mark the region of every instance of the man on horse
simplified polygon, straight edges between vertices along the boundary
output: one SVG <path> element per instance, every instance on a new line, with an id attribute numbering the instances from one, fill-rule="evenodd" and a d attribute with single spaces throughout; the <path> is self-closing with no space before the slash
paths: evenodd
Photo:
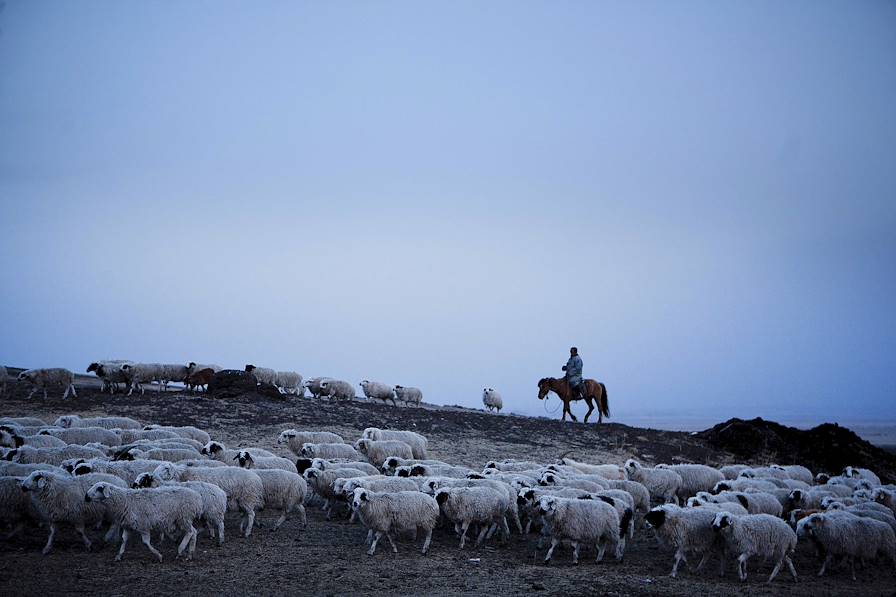
<path id="1" fill-rule="evenodd" d="M 572 392 L 572 399 L 576 400 L 584 398 L 584 393 L 585 387 L 582 376 L 583 363 L 582 359 L 578 355 L 577 347 L 570 347 L 570 357 L 566 365 L 561 368 L 565 371 L 566 379 Z"/>

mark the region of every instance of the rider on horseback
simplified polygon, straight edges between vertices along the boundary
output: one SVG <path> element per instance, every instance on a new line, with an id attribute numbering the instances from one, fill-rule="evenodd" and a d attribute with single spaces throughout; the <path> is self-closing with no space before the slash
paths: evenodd
<path id="1" fill-rule="evenodd" d="M 561 368 L 566 372 L 566 379 L 571 390 L 573 399 L 580 399 L 584 398 L 584 393 L 585 387 L 582 376 L 583 362 L 578 355 L 577 347 L 570 347 L 570 357 L 566 365 Z"/>

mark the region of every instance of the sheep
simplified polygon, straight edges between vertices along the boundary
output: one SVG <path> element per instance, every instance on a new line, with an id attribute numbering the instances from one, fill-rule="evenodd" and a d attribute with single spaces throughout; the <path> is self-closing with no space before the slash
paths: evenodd
<path id="1" fill-rule="evenodd" d="M 179 364 L 162 364 L 161 369 L 161 389 L 167 390 L 169 382 L 185 382 L 190 374 L 187 366 Z"/>
<path id="2" fill-rule="evenodd" d="M 705 497 L 707 501 L 714 503 L 734 502 L 739 503 L 748 510 L 749 514 L 768 514 L 773 516 L 780 517 L 782 513 L 782 507 L 780 502 L 773 495 L 763 492 L 721 492 L 716 495 L 711 495 L 705 492 L 699 492 L 697 496 Z"/>
<path id="3" fill-rule="evenodd" d="M 390 477 L 379 475 L 336 479 L 333 484 L 333 491 L 337 498 L 346 501 L 351 509 L 352 498 L 355 489 L 362 488 L 370 491 L 392 493 L 403 491 L 417 492 L 421 489 L 414 480 L 404 478 Z M 358 513 L 354 509 L 349 522 L 353 522 Z M 368 544 L 372 538 L 373 530 L 368 530 Z"/>
<path id="4" fill-rule="evenodd" d="M 33 503 L 41 518 L 49 524 L 49 533 L 47 542 L 41 552 L 45 555 L 51 551 L 55 535 L 60 524 L 71 524 L 80 535 L 87 550 L 91 549 L 91 542 L 85 531 L 86 526 L 101 522 L 105 519 L 105 512 L 102 506 L 85 502 L 85 493 L 96 482 L 106 482 L 122 487 L 126 486 L 124 482 L 117 478 L 101 474 L 92 474 L 79 477 L 72 477 L 63 473 L 57 473 L 41 470 L 30 473 L 21 484 L 22 491 L 30 492 Z"/>
<path id="5" fill-rule="evenodd" d="M 602 500 L 591 500 L 569 499 L 552 496 L 544 496 L 539 499 L 539 511 L 546 519 L 550 526 L 551 545 L 544 559 L 544 563 L 549 563 L 554 550 L 563 539 L 569 540 L 573 548 L 573 563 L 578 565 L 579 543 L 594 544 L 597 549 L 596 561 L 601 562 L 607 546 L 611 547 L 617 560 L 621 560 L 623 556 L 620 541 L 621 521 L 616 509 Z"/>
<path id="6" fill-rule="evenodd" d="M 627 492 L 620 490 L 603 490 L 603 491 L 591 493 L 578 499 L 592 500 L 597 499 L 604 501 L 615 508 L 620 519 L 619 538 L 620 546 L 620 550 L 624 551 L 626 540 L 626 534 L 630 533 L 632 529 L 632 520 L 634 516 L 633 501 L 631 497 Z"/>
<path id="7" fill-rule="evenodd" d="M 303 386 L 308 389 L 311 394 L 313 398 L 320 398 L 323 393 L 321 386 L 322 382 L 332 379 L 328 377 L 314 377 L 307 380 L 303 383 Z"/>
<path id="8" fill-rule="evenodd" d="M 183 447 L 161 447 L 153 448 L 151 447 L 147 449 L 132 448 L 117 455 L 116 460 L 132 460 L 136 459 L 155 460 L 173 462 L 178 462 L 184 460 L 193 460 L 199 458 L 200 454 L 195 449 Z"/>
<path id="9" fill-rule="evenodd" d="M 749 489 L 758 489 L 764 491 L 774 490 L 778 487 L 769 481 L 763 479 L 745 478 L 736 478 L 738 479 L 720 481 L 713 486 L 710 492 L 714 494 L 724 491 L 745 491 Z"/>
<path id="10" fill-rule="evenodd" d="M 382 440 L 378 441 L 369 439 L 359 439 L 356 443 L 356 449 L 367 458 L 371 465 L 377 467 L 381 467 L 387 458 L 391 456 L 408 459 L 413 457 L 413 450 L 407 443 L 397 440 Z"/>
<path id="11" fill-rule="evenodd" d="M 873 519 L 859 517 L 849 513 L 836 512 L 832 513 L 815 513 L 799 521 L 797 528 L 798 536 L 808 536 L 815 542 L 824 558 L 818 576 L 823 576 L 829 564 L 837 555 L 849 559 L 852 579 L 856 581 L 855 568 L 855 560 L 872 559 L 879 554 L 885 555 L 896 564 L 896 536 L 891 528 L 884 523 Z"/>
<path id="12" fill-rule="evenodd" d="M 788 474 L 789 478 L 801 481 L 811 486 L 814 481 L 814 477 L 811 471 L 807 468 L 801 465 L 781 465 L 773 464 L 769 467 L 783 470 Z"/>
<path id="13" fill-rule="evenodd" d="M 102 451 L 73 444 L 64 447 L 54 448 L 35 448 L 25 445 L 10 451 L 7 455 L 7 459 L 11 461 L 23 464 L 44 463 L 58 466 L 64 461 L 71 458 L 87 458 L 105 457 Z"/>
<path id="14" fill-rule="evenodd" d="M 277 372 L 271 368 L 259 367 L 250 364 L 246 364 L 244 371 L 248 373 L 252 373 L 255 377 L 258 384 L 267 384 L 275 386 L 277 385 Z"/>
<path id="15" fill-rule="evenodd" d="M 625 480 L 607 479 L 609 489 L 620 489 L 629 493 L 632 497 L 634 505 L 633 509 L 636 517 L 640 520 L 650 509 L 651 505 L 649 492 L 644 485 L 635 481 Z M 636 525 L 632 524 L 633 530 Z"/>
<path id="16" fill-rule="evenodd" d="M 886 524 L 896 533 L 896 519 L 888 509 L 876 503 L 867 503 L 850 506 L 845 505 L 841 502 L 836 501 L 828 504 L 826 513 L 837 512 L 848 513 L 860 517 L 873 519 Z"/>
<path id="17" fill-rule="evenodd" d="M 504 472 L 518 472 L 541 467 L 541 463 L 529 461 L 488 461 L 484 468 L 487 469 L 493 469 Z"/>
<path id="18" fill-rule="evenodd" d="M 339 458 L 356 459 L 361 460 L 361 455 L 350 445 L 342 443 L 311 443 L 309 442 L 302 445 L 300 455 L 305 458 Z"/>
<path id="19" fill-rule="evenodd" d="M 99 443 L 109 446 L 118 446 L 122 443 L 120 437 L 113 431 L 99 427 L 75 427 L 66 429 L 45 429 L 40 432 L 40 435 L 47 435 L 55 437 L 62 440 L 67 444 L 76 444 L 83 445 L 89 443 Z"/>
<path id="20" fill-rule="evenodd" d="M 653 528 L 660 543 L 675 548 L 674 561 L 670 576 L 675 578 L 681 561 L 687 563 L 688 554 L 693 554 L 702 557 L 696 569 L 701 569 L 713 552 L 721 556 L 722 540 L 711 528 L 717 513 L 713 508 L 682 508 L 673 504 L 664 504 L 651 509 L 645 516 L 646 523 Z"/>
<path id="21" fill-rule="evenodd" d="M 114 394 L 115 388 L 117 384 L 128 384 L 128 379 L 121 370 L 121 365 L 131 363 L 131 361 L 125 360 L 107 360 L 103 361 L 92 362 L 87 368 L 86 373 L 94 372 L 97 377 L 103 381 L 102 391 L 109 390 L 110 394 Z"/>
<path id="22" fill-rule="evenodd" d="M 667 469 L 647 469 L 643 467 L 634 459 L 629 459 L 624 466 L 626 477 L 630 480 L 636 481 L 644 485 L 649 491 L 651 499 L 665 503 L 672 502 L 677 503 L 677 495 L 682 483 L 681 477 L 677 472 Z"/>
<path id="23" fill-rule="evenodd" d="M 223 369 L 220 365 L 214 364 L 199 364 L 195 362 L 191 361 L 186 366 L 188 374 L 192 374 L 192 373 L 206 369 L 211 369 L 215 374 Z"/>
<path id="24" fill-rule="evenodd" d="M 517 528 L 521 534 L 523 530 L 519 515 L 518 504 L 518 494 L 517 490 L 508 484 L 501 481 L 486 479 L 459 479 L 444 477 L 433 477 L 427 479 L 420 488 L 421 491 L 434 495 L 437 490 L 443 487 L 488 487 L 506 494 L 508 501 L 508 508 L 506 513 Z"/>
<path id="25" fill-rule="evenodd" d="M 186 560 L 190 560 L 195 550 L 197 532 L 191 523 L 201 516 L 203 511 L 203 500 L 198 492 L 188 487 L 177 485 L 165 485 L 155 488 L 135 489 L 123 488 L 104 482 L 94 484 L 87 492 L 85 499 L 88 502 L 96 501 L 107 506 L 115 521 L 122 528 L 122 541 L 114 561 L 121 561 L 131 531 L 138 533 L 146 547 L 162 562 L 162 554 L 151 545 L 151 531 L 159 529 L 166 533 L 176 530 L 184 533 L 178 549 L 178 558 L 187 550 Z"/>
<path id="26" fill-rule="evenodd" d="M 200 451 L 200 453 L 207 456 L 212 459 L 218 460 L 227 464 L 231 464 L 239 454 L 240 450 L 227 449 L 222 442 L 210 441 Z M 261 448 L 243 448 L 242 450 L 250 453 L 255 457 L 275 457 L 276 455 L 271 452 Z"/>
<path id="27" fill-rule="evenodd" d="M 64 473 L 63 469 L 57 466 L 42 463 L 24 464 L 2 461 L 0 464 L 0 476 L 7 476 L 26 477 L 32 472 L 40 470 L 55 472 L 60 474 Z"/>
<path id="28" fill-rule="evenodd" d="M 319 496 L 325 500 L 323 507 L 328 520 L 331 519 L 333 502 L 338 501 L 342 496 L 336 494 L 333 486 L 335 481 L 340 478 L 365 477 L 367 473 L 358 469 L 348 468 L 335 468 L 324 471 L 314 468 L 309 468 L 304 471 L 303 475 L 308 484 Z"/>
<path id="29" fill-rule="evenodd" d="M 117 428 L 112 430 L 121 438 L 122 445 L 142 440 L 176 439 L 180 437 L 176 432 L 162 429 L 143 430 L 141 429 L 123 429 Z"/>
<path id="30" fill-rule="evenodd" d="M 74 375 L 70 370 L 62 368 L 39 368 L 26 370 L 19 373 L 17 380 L 30 383 L 33 387 L 26 399 L 30 399 L 33 394 L 40 389 L 43 389 L 44 399 L 47 400 L 47 386 L 62 386 L 66 388 L 61 399 L 66 400 L 70 392 L 75 399 L 77 395 L 74 384 Z"/>
<path id="31" fill-rule="evenodd" d="M 392 387 L 381 382 L 365 380 L 360 381 L 360 386 L 365 396 L 370 400 L 381 400 L 385 403 L 391 400 L 394 406 L 397 406 L 394 396 L 394 391 Z"/>
<path id="32" fill-rule="evenodd" d="M 408 387 L 397 385 L 393 388 L 397 399 L 403 402 L 407 405 L 414 404 L 418 406 L 422 403 L 423 395 L 421 389 L 414 387 Z"/>
<path id="33" fill-rule="evenodd" d="M 241 450 L 235 458 L 238 462 L 240 467 L 253 470 L 267 470 L 278 469 L 297 474 L 297 468 L 290 460 L 280 457 L 253 457 L 250 451 Z"/>
<path id="34" fill-rule="evenodd" d="M 150 383 L 155 381 L 159 383 L 158 391 L 161 392 L 163 383 L 162 379 L 165 373 L 163 364 L 153 363 L 129 363 L 120 364 L 119 370 L 125 378 L 130 386 L 127 395 L 130 396 L 136 388 L 140 390 L 141 395 L 145 393 L 142 383 Z"/>
<path id="35" fill-rule="evenodd" d="M 211 537 L 215 539 L 216 533 L 219 546 L 224 544 L 224 529 L 225 515 L 227 508 L 227 495 L 221 488 L 214 484 L 201 481 L 165 481 L 149 472 L 137 475 L 132 484 L 132 488 L 153 488 L 165 485 L 180 485 L 196 491 L 202 499 L 202 511 L 200 517 L 205 523 Z"/>
<path id="36" fill-rule="evenodd" d="M 303 378 L 299 373 L 292 371 L 277 371 L 275 374 L 275 384 L 279 390 L 288 394 L 303 395 L 304 393 L 304 387 L 302 384 Z"/>
<path id="37" fill-rule="evenodd" d="M 545 472 L 539 480 L 539 485 L 546 486 L 557 485 L 555 486 L 571 487 L 586 490 L 590 492 L 595 492 L 610 488 L 604 479 L 588 479 L 576 477 L 564 477 L 552 472 Z"/>
<path id="38" fill-rule="evenodd" d="M 388 456 L 385 460 L 382 466 L 382 472 L 388 475 L 394 475 L 398 467 L 405 466 L 412 466 L 416 464 L 427 464 L 451 466 L 442 461 L 430 459 L 406 459 L 393 456 Z"/>
<path id="39" fill-rule="evenodd" d="M 398 552 L 392 537 L 393 530 L 398 532 L 423 529 L 425 537 L 421 553 L 425 555 L 429 549 L 433 530 L 438 520 L 440 509 L 437 499 L 422 493 L 411 491 L 388 493 L 377 492 L 358 487 L 354 492 L 352 500 L 352 509 L 358 513 L 364 525 L 376 533 L 366 554 L 374 555 L 377 543 L 384 534 L 389 541 L 394 554 Z"/>
<path id="40" fill-rule="evenodd" d="M 502 395 L 492 388 L 483 388 L 482 401 L 488 411 L 500 412 L 503 407 Z"/>
<path id="41" fill-rule="evenodd" d="M 894 491 L 883 488 L 875 488 L 871 495 L 871 499 L 876 502 L 887 506 L 896 516 L 896 494 Z"/>
<path id="42" fill-rule="evenodd" d="M 528 520 L 525 528 L 521 532 L 526 535 L 530 532 L 533 522 L 537 520 L 544 520 L 539 511 L 537 511 L 539 499 L 543 496 L 548 495 L 553 495 L 559 497 L 574 499 L 582 498 L 592 495 L 588 491 L 580 489 L 561 487 L 550 486 L 546 487 L 541 487 L 513 488 L 518 491 L 516 500 L 518 511 L 522 510 L 524 514 L 528 516 Z M 539 539 L 539 547 L 541 542 Z M 546 535 L 546 529 L 544 531 Z"/>
<path id="43" fill-rule="evenodd" d="M 354 400 L 355 396 L 354 386 L 347 381 L 332 379 L 321 380 L 321 388 L 322 394 L 333 400 Z"/>
<path id="44" fill-rule="evenodd" d="M 743 464 L 731 464 L 720 467 L 720 471 L 723 475 L 726 480 L 733 480 L 737 478 L 742 471 L 751 468 L 749 465 Z"/>
<path id="45" fill-rule="evenodd" d="M 882 485 L 880 478 L 875 473 L 868 469 L 864 468 L 855 468 L 851 466 L 848 466 L 843 469 L 842 476 L 849 478 L 864 479 L 869 481 L 875 487 Z"/>
<path id="46" fill-rule="evenodd" d="M 256 472 L 236 467 L 191 467 L 183 466 L 173 463 L 166 463 L 158 466 L 152 473 L 163 481 L 202 481 L 212 483 L 218 486 L 227 494 L 228 502 L 228 509 L 241 511 L 243 515 L 240 526 L 240 531 L 248 538 L 251 534 L 255 516 L 255 511 L 262 508 L 264 504 L 264 488 L 260 477 Z"/>
<path id="47" fill-rule="evenodd" d="M 173 432 L 180 437 L 196 441 L 203 445 L 212 440 L 207 432 L 194 426 L 173 426 L 147 425 L 143 427 L 143 431 L 149 431 L 159 429 Z"/>
<path id="48" fill-rule="evenodd" d="M 214 375 L 215 371 L 210 368 L 203 368 L 188 374 L 185 380 L 185 386 L 190 391 L 207 391 L 208 386 Z"/>
<path id="49" fill-rule="evenodd" d="M 378 441 L 389 440 L 394 440 L 403 441 L 411 447 L 413 452 L 413 458 L 423 460 L 427 458 L 427 450 L 428 442 L 427 438 L 422 435 L 412 431 L 402 430 L 391 430 L 369 427 L 364 430 L 361 437 L 365 439 L 370 439 Z"/>
<path id="50" fill-rule="evenodd" d="M 63 428 L 92 427 L 99 427 L 107 429 L 125 429 L 138 430 L 142 428 L 143 424 L 136 420 L 128 417 L 113 416 L 93 417 L 89 417 L 83 418 L 78 415 L 62 415 L 55 420 L 54 426 Z"/>
<path id="51" fill-rule="evenodd" d="M 0 420 L 0 425 L 6 425 L 22 427 L 46 427 L 48 424 L 41 419 L 34 417 L 2 417 Z"/>
<path id="52" fill-rule="evenodd" d="M 700 507 L 717 512 L 725 511 L 735 515 L 746 515 L 751 513 L 743 505 L 737 502 L 713 502 L 705 500 L 705 492 L 700 493 L 704 495 L 690 497 L 686 502 L 687 508 L 693 508 Z"/>
<path id="53" fill-rule="evenodd" d="M 801 509 L 821 509 L 821 500 L 825 497 L 838 495 L 827 486 L 822 487 L 814 487 L 808 490 L 798 489 L 792 490 L 789 495 L 788 504 L 790 509 L 800 508 Z"/>
<path id="54" fill-rule="evenodd" d="M 123 480 L 127 486 L 131 485 L 139 474 L 153 471 L 165 461 L 140 459 L 125 461 L 112 461 L 101 459 L 92 460 L 82 460 L 74 464 L 71 471 L 72 475 L 79 476 L 94 473 L 103 473 L 115 476 Z"/>
<path id="55" fill-rule="evenodd" d="M 725 542 L 726 551 L 737 556 L 739 577 L 744 582 L 747 576 L 746 568 L 748 559 L 755 555 L 774 560 L 776 564 L 766 582 L 770 583 L 776 576 L 785 562 L 795 582 L 798 578 L 790 556 L 794 552 L 797 542 L 797 535 L 783 520 L 768 514 L 752 514 L 744 516 L 735 516 L 727 512 L 720 512 L 715 515 L 712 525 L 713 530 L 721 534 Z"/>
<path id="56" fill-rule="evenodd" d="M 478 523 L 482 525 L 482 529 L 474 545 L 479 546 L 488 532 L 489 537 L 499 526 L 505 538 L 510 534 L 504 514 L 509 507 L 507 494 L 488 487 L 445 487 L 438 490 L 435 495 L 435 499 L 441 511 L 447 519 L 455 524 L 455 530 L 461 534 L 460 549 L 464 547 L 467 530 L 472 523 Z"/>
<path id="57" fill-rule="evenodd" d="M 401 477 L 424 477 L 439 476 L 455 478 L 466 478 L 471 471 L 463 467 L 455 467 L 451 465 L 434 465 L 414 464 L 416 465 L 398 467 L 396 470 L 396 476 Z"/>
<path id="58" fill-rule="evenodd" d="M 0 446 L 14 448 L 26 445 L 37 448 L 63 447 L 68 445 L 64 440 L 48 435 L 20 435 L 16 430 L 17 428 L 4 425 L 0 426 Z"/>
<path id="59" fill-rule="evenodd" d="M 689 497 L 694 495 L 700 491 L 709 491 L 719 482 L 724 480 L 724 475 L 717 469 L 701 464 L 678 464 L 674 465 L 661 465 L 656 468 L 665 468 L 678 473 L 682 480 L 682 482 L 677 491 L 677 495 L 679 502 L 683 503 Z"/>
<path id="60" fill-rule="evenodd" d="M 264 492 L 264 508 L 281 510 L 281 515 L 272 529 L 276 531 L 295 509 L 299 512 L 303 527 L 307 526 L 306 512 L 303 504 L 307 493 L 307 484 L 304 478 L 294 472 L 280 469 L 252 469 L 262 481 Z"/>
<path id="61" fill-rule="evenodd" d="M 310 467 L 320 470 L 329 470 L 335 468 L 352 468 L 360 470 L 370 475 L 376 475 L 380 472 L 372 465 L 365 461 L 354 461 L 342 459 L 333 460 L 329 460 L 321 458 L 315 458 L 310 461 Z"/>
<path id="62" fill-rule="evenodd" d="M 277 441 L 278 444 L 286 443 L 290 451 L 301 457 L 301 449 L 303 444 L 308 443 L 345 443 L 343 438 L 338 434 L 326 431 L 300 431 L 293 429 L 288 429 L 280 432 Z"/>
<path id="63" fill-rule="evenodd" d="M 612 464 L 592 464 L 576 461 L 570 458 L 564 457 L 560 459 L 561 464 L 572 467 L 585 474 L 597 474 L 609 480 L 626 480 L 625 471 L 620 466 Z"/>

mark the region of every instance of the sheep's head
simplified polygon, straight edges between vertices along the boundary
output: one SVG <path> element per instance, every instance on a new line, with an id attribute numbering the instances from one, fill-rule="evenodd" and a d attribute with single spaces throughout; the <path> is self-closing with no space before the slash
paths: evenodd
<path id="1" fill-rule="evenodd" d="M 539 485 L 545 486 L 552 485 L 556 485 L 557 481 L 557 477 L 552 473 L 548 472 L 543 475 L 539 481 Z"/>
<path id="2" fill-rule="evenodd" d="M 723 491 L 732 491 L 732 486 L 730 482 L 724 481 L 720 481 L 713 487 L 712 492 L 713 494 L 717 494 Z"/>
<path id="3" fill-rule="evenodd" d="M 699 507 L 703 505 L 703 503 L 699 498 L 695 497 L 691 497 L 687 499 L 686 506 L 690 508 Z"/>
<path id="4" fill-rule="evenodd" d="M 836 498 L 830 496 L 826 496 L 821 502 L 822 509 L 835 511 L 842 510 L 845 508 L 844 504 Z"/>
<path id="5" fill-rule="evenodd" d="M 538 503 L 539 507 L 539 512 L 543 515 L 549 515 L 556 511 L 557 505 L 557 501 L 555 497 L 551 496 L 544 496 L 540 498 Z"/>
<path id="6" fill-rule="evenodd" d="M 14 459 L 17 455 L 19 450 L 17 449 L 12 449 L 7 452 L 3 457 L 4 460 L 9 461 L 14 461 Z"/>
<path id="7" fill-rule="evenodd" d="M 153 475 L 162 481 L 170 481 L 175 480 L 179 476 L 178 471 L 178 467 L 173 463 L 166 463 L 161 465 L 160 465 L 153 471 Z"/>
<path id="8" fill-rule="evenodd" d="M 488 461 L 484 468 L 489 469 L 497 469 L 497 465 L 496 461 Z"/>
<path id="9" fill-rule="evenodd" d="M 313 444 L 305 443 L 302 447 L 300 451 L 302 457 L 307 458 L 314 458 L 314 449 Z"/>
<path id="10" fill-rule="evenodd" d="M 846 466 L 843 470 L 841 474 L 845 477 L 850 478 L 858 478 L 861 474 L 851 466 Z"/>
<path id="11" fill-rule="evenodd" d="M 0 445 L 13 448 L 21 447 L 24 443 L 24 439 L 15 432 L 0 428 Z"/>
<path id="12" fill-rule="evenodd" d="M 660 506 L 651 509 L 644 517 L 649 526 L 656 529 L 661 527 L 665 523 L 667 512 L 667 508 Z"/>
<path id="13" fill-rule="evenodd" d="M 315 468 L 309 468 L 304 471 L 303 475 L 307 481 L 311 481 L 310 480 L 319 478 L 322 472 Z"/>
<path id="14" fill-rule="evenodd" d="M 438 480 L 429 480 L 424 485 L 424 492 L 430 495 L 434 495 L 436 491 L 440 488 Z"/>
<path id="15" fill-rule="evenodd" d="M 127 372 L 131 370 L 133 368 L 132 365 L 128 364 L 124 364 L 120 366 L 119 370 L 123 372 Z"/>
<path id="16" fill-rule="evenodd" d="M 469 479 L 485 479 L 486 477 L 485 475 L 473 471 L 466 473 L 466 478 Z"/>
<path id="17" fill-rule="evenodd" d="M 624 471 L 628 474 L 632 474 L 642 467 L 635 459 L 630 459 L 626 461 L 624 467 Z"/>
<path id="18" fill-rule="evenodd" d="M 196 367 L 197 365 L 197 363 L 192 361 L 188 363 L 187 366 L 188 369 L 192 369 Z"/>
<path id="19" fill-rule="evenodd" d="M 248 373 L 252 373 L 257 367 L 251 364 L 246 364 L 248 365 L 245 365 L 244 371 Z"/>
<path id="20" fill-rule="evenodd" d="M 158 479 L 151 473 L 142 473 L 136 477 L 134 482 L 132 486 L 134 488 L 148 488 L 157 487 L 160 483 Z"/>
<path id="21" fill-rule="evenodd" d="M 45 489 L 50 483 L 50 475 L 45 471 L 35 471 L 22 481 L 21 488 L 23 492 L 38 491 Z"/>
<path id="22" fill-rule="evenodd" d="M 80 417 L 76 415 L 67 415 L 58 417 L 54 423 L 54 426 L 58 427 L 67 428 L 71 428 Z"/>
<path id="23" fill-rule="evenodd" d="M 368 452 L 371 440 L 362 438 L 356 441 L 355 448 L 365 455 L 369 453 Z"/>
<path id="24" fill-rule="evenodd" d="M 435 494 L 435 498 L 440 508 L 447 502 L 450 496 L 450 488 L 440 488 Z"/>
<path id="25" fill-rule="evenodd" d="M 23 371 L 18 375 L 17 380 L 20 381 L 32 381 L 32 377 L 30 372 L 28 371 Z"/>
<path id="26" fill-rule="evenodd" d="M 754 471 L 747 469 L 745 469 L 739 473 L 738 477 L 741 478 L 753 479 L 756 476 Z"/>
<path id="27" fill-rule="evenodd" d="M 398 457 L 390 456 L 384 462 L 382 469 L 384 472 L 395 469 L 399 466 L 399 462 L 397 458 Z"/>
<path id="28" fill-rule="evenodd" d="M 250 452 L 244 450 L 239 452 L 232 460 L 238 461 L 240 467 L 245 468 L 251 468 L 254 464 L 254 460 Z"/>
<path id="29" fill-rule="evenodd" d="M 352 501 L 352 508 L 356 510 L 361 508 L 362 504 L 369 501 L 369 495 L 367 490 L 362 488 L 358 488 L 354 490 Z"/>
<path id="30" fill-rule="evenodd" d="M 119 461 L 132 461 L 136 459 L 136 455 L 140 452 L 135 448 L 127 448 L 129 449 L 122 450 L 116 453 L 113 459 Z"/>
<path id="31" fill-rule="evenodd" d="M 409 476 L 427 476 L 427 471 L 425 465 L 415 465 L 410 468 L 409 472 Z"/>
<path id="32" fill-rule="evenodd" d="M 85 460 L 81 458 L 76 458 L 74 459 L 70 459 L 62 462 L 60 466 L 69 473 L 73 474 L 75 468 L 80 464 L 85 462 Z"/>
<path id="33" fill-rule="evenodd" d="M 96 501 L 101 502 L 109 498 L 112 492 L 112 485 L 106 482 L 99 482 L 92 486 L 87 492 L 85 497 L 85 501 L 88 502 Z"/>
<path id="34" fill-rule="evenodd" d="M 296 466 L 298 474 L 303 474 L 305 470 L 311 468 L 313 461 L 307 458 L 298 458 L 296 461 Z"/>
<path id="35" fill-rule="evenodd" d="M 719 512 L 715 517 L 712 523 L 712 527 L 714 531 L 718 532 L 722 531 L 730 526 L 732 522 L 732 515 L 726 512 Z"/>
<path id="36" fill-rule="evenodd" d="M 788 497 L 788 501 L 792 504 L 802 504 L 804 495 L 803 491 L 799 489 L 794 489 L 796 490 L 791 491 Z"/>
<path id="37" fill-rule="evenodd" d="M 100 364 L 96 362 L 92 362 L 88 367 L 85 372 L 96 372 L 97 370 L 100 366 Z"/>
<path id="38" fill-rule="evenodd" d="M 86 462 L 82 462 L 74 466 L 72 470 L 72 476 L 79 476 L 89 474 L 93 472 L 93 467 L 90 463 Z"/>
<path id="39" fill-rule="evenodd" d="M 811 535 L 817 530 L 825 526 L 827 519 L 823 514 L 815 513 L 800 520 L 797 525 L 797 532 L 798 536 L 804 536 L 808 534 Z"/>
<path id="40" fill-rule="evenodd" d="M 209 441 L 201 450 L 201 454 L 209 456 L 213 458 L 224 451 L 225 449 L 224 445 L 219 442 L 215 441 Z"/>
<path id="41" fill-rule="evenodd" d="M 815 479 L 816 484 L 822 485 L 827 484 L 827 483 L 830 479 L 830 475 L 829 475 L 825 473 L 818 473 L 815 478 Z"/>
<path id="42" fill-rule="evenodd" d="M 279 432 L 281 433 L 278 436 L 278 443 L 288 443 L 292 439 L 298 437 L 298 432 L 294 429 L 290 429 Z"/>

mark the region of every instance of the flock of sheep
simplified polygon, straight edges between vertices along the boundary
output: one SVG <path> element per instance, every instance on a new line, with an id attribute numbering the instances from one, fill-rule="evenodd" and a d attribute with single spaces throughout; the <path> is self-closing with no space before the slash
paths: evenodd
<path id="1" fill-rule="evenodd" d="M 499 533 L 505 539 L 513 530 L 550 543 L 544 561 L 549 563 L 557 547 L 568 543 L 576 564 L 582 549 L 592 549 L 598 563 L 606 553 L 621 561 L 628 539 L 648 528 L 673 555 L 672 577 L 682 562 L 718 559 L 721 573 L 732 560 L 744 581 L 751 557 L 772 561 L 771 582 L 783 566 L 797 579 L 791 557 L 799 541 L 809 544 L 821 560 L 820 576 L 833 565 L 846 564 L 855 579 L 855 566 L 881 558 L 888 565 L 896 565 L 896 486 L 886 485 L 870 470 L 848 467 L 838 476 L 815 475 L 804 467 L 730 465 L 718 468 L 697 464 L 658 465 L 649 469 L 637 462 L 591 464 L 564 457 L 554 463 L 527 461 L 490 461 L 480 471 L 429 458 L 427 438 L 415 432 L 367 428 L 353 444 L 334 432 L 285 429 L 278 437 L 284 456 L 259 448 L 229 449 L 199 428 L 146 425 L 131 418 L 66 415 L 51 424 L 36 418 L 0 418 L 0 523 L 10 526 L 12 536 L 31 526 L 49 531 L 44 553 L 51 551 L 55 534 L 62 527 L 74 527 L 89 549 L 91 529 L 105 528 L 104 541 L 119 543 L 116 559 L 122 558 L 130 535 L 136 535 L 160 561 L 163 554 L 151 543 L 154 537 L 175 539 L 178 556 L 193 557 L 199 531 L 206 528 L 210 539 L 224 543 L 226 511 L 238 514 L 240 535 L 251 535 L 259 509 L 279 511 L 275 530 L 294 512 L 306 526 L 305 506 L 323 509 L 327 519 L 349 516 L 366 530 L 367 553 L 373 555 L 383 537 L 397 553 L 396 537 L 422 538 L 422 553 L 429 551 L 435 529 L 442 525 L 454 530 L 462 550 L 471 531 L 477 545 Z"/>
<path id="2" fill-rule="evenodd" d="M 185 365 L 175 364 L 141 363 L 124 360 L 93 361 L 85 371 L 94 373 L 103 383 L 103 391 L 114 393 L 118 388 L 130 395 L 136 390 L 144 394 L 144 384 L 156 383 L 159 391 L 167 390 L 169 382 L 182 383 L 189 390 L 201 390 L 207 387 L 213 375 L 223 369 L 220 365 L 191 362 Z M 304 380 L 299 373 L 292 371 L 281 371 L 247 364 L 243 371 L 253 374 L 258 384 L 268 384 L 278 389 L 281 393 L 304 396 L 306 388 L 313 398 L 327 397 L 336 400 L 351 400 L 355 398 L 355 387 L 347 381 L 326 377 L 315 377 Z M 77 398 L 73 372 L 63 368 L 40 368 L 21 371 L 16 380 L 32 385 L 28 398 L 41 389 L 46 400 L 48 388 L 59 387 L 64 388 L 63 399 L 67 398 L 70 393 Z M 420 405 L 424 396 L 419 388 L 398 385 L 392 386 L 381 382 L 364 379 L 359 384 L 367 400 L 377 400 L 397 406 L 397 400 L 409 405 Z M 483 388 L 482 402 L 488 411 L 500 412 L 503 407 L 502 396 L 492 388 Z M 0 389 L 5 390 L 8 373 L 5 367 L 0 366 Z"/>

